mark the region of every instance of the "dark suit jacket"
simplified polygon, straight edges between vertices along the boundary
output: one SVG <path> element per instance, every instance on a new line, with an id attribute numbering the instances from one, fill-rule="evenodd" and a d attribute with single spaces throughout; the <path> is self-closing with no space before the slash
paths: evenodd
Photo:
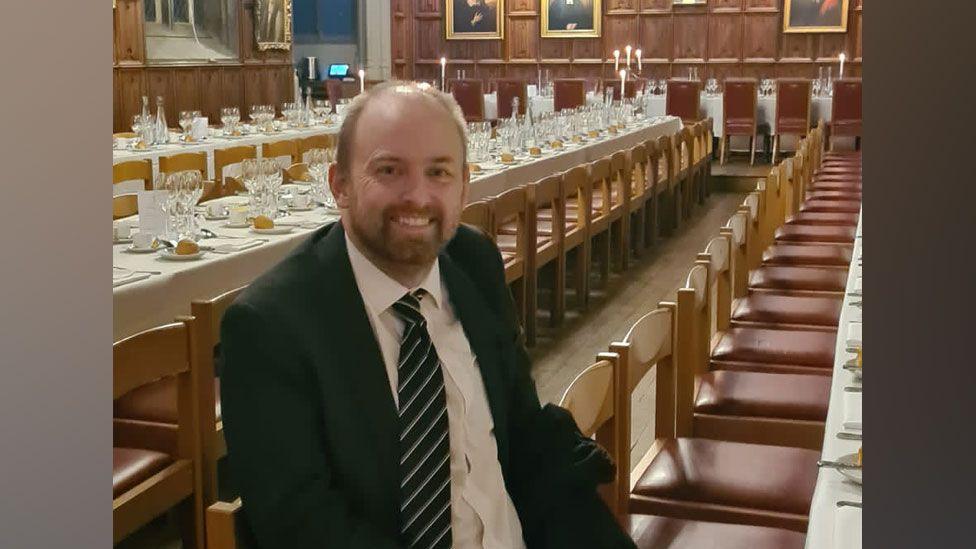
<path id="1" fill-rule="evenodd" d="M 343 228 L 337 222 L 316 232 L 283 261 L 250 285 L 227 311 L 222 322 L 222 415 L 232 476 L 240 490 L 246 516 L 258 545 L 265 548 L 395 548 L 398 532 L 397 415 L 381 353 L 373 332 L 348 259 Z M 496 247 L 478 231 L 463 225 L 440 255 L 440 269 L 454 307 L 478 361 L 495 427 L 494 431 L 505 484 L 519 515 L 527 547 L 633 547 L 595 492 L 596 480 L 580 471 L 590 441 L 568 436 L 550 410 L 540 408 L 510 293 L 504 282 L 502 261 Z"/>

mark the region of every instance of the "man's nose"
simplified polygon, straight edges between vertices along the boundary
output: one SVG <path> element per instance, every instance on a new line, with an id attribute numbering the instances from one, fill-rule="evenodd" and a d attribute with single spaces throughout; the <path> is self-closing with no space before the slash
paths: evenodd
<path id="1" fill-rule="evenodd" d="M 407 171 L 401 196 L 403 200 L 411 204 L 419 206 L 425 206 L 431 202 L 430 182 L 422 169 Z"/>

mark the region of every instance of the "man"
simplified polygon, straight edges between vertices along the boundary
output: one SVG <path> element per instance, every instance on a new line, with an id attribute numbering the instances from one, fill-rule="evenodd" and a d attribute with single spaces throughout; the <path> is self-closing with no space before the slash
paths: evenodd
<path id="1" fill-rule="evenodd" d="M 842 13 L 843 2 L 839 0 L 793 0 L 790 6 L 790 25 L 797 27 L 835 27 L 842 25 Z"/>
<path id="2" fill-rule="evenodd" d="M 592 0 L 550 0 L 548 7 L 548 24 L 549 30 L 594 30 Z"/>
<path id="3" fill-rule="evenodd" d="M 453 18 L 454 32 L 460 33 L 483 32 L 497 32 L 497 3 L 493 1 L 479 0 L 453 0 Z"/>
<path id="4" fill-rule="evenodd" d="M 222 325 L 222 414 L 232 475 L 239 484 L 245 514 L 260 548 L 326 547 L 376 549 L 402 547 L 514 548 L 557 547 L 615 548 L 633 546 L 594 491 L 597 483 L 613 477 L 596 444 L 568 432 L 555 407 L 540 408 L 498 249 L 480 232 L 458 224 L 469 184 L 462 113 L 449 95 L 411 83 L 387 82 L 353 99 L 339 134 L 336 164 L 330 168 L 330 186 L 342 213 L 341 222 L 319 230 L 276 267 L 252 283 L 225 314 Z"/>

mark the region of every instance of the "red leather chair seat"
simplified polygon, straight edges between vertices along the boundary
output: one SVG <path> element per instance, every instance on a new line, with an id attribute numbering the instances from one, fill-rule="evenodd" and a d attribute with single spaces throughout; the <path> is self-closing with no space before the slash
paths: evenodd
<path id="1" fill-rule="evenodd" d="M 808 130 L 808 122 L 806 118 L 780 117 L 777 121 L 777 134 L 800 134 L 805 135 Z"/>
<path id="2" fill-rule="evenodd" d="M 732 326 L 723 333 L 711 356 L 712 369 L 719 370 L 764 371 L 784 371 L 817 373 L 829 375 L 833 367 L 836 338 L 836 332 L 805 330 L 772 329 L 752 327 Z"/>
<path id="3" fill-rule="evenodd" d="M 861 192 L 862 188 L 862 185 L 860 181 L 842 181 L 820 180 L 811 183 L 807 188 L 808 191 L 847 191 Z"/>
<path id="4" fill-rule="evenodd" d="M 816 463 L 820 453 L 812 450 L 690 438 L 668 439 L 637 482 L 630 499 L 630 512 L 671 516 L 684 519 L 709 520 L 788 528 L 805 532 L 807 517 L 818 470 Z"/>
<path id="5" fill-rule="evenodd" d="M 848 244 L 852 243 L 856 236 L 856 226 L 842 225 L 814 225 L 786 224 L 776 229 L 774 236 L 777 243 L 815 242 Z"/>
<path id="6" fill-rule="evenodd" d="M 631 538 L 639 549 L 803 549 L 805 542 L 804 534 L 786 529 L 737 524 L 733 524 L 688 520 L 646 515 L 628 515 L 627 524 Z"/>
<path id="7" fill-rule="evenodd" d="M 855 201 L 829 200 L 817 199 L 803 201 L 800 212 L 835 212 L 858 213 L 861 207 L 861 201 Z"/>
<path id="8" fill-rule="evenodd" d="M 808 200 L 861 200 L 862 196 L 860 189 L 834 190 L 825 190 L 820 189 L 808 191 L 806 198 Z"/>
<path id="9" fill-rule="evenodd" d="M 131 419 L 176 425 L 178 421 L 176 378 L 168 377 L 156 382 L 137 388 L 115 401 L 113 407 L 113 417 L 119 419 Z M 218 377 L 214 380 L 216 421 L 221 421 L 220 381 Z"/>
<path id="10" fill-rule="evenodd" d="M 804 296 L 754 293 L 735 301 L 731 317 L 734 326 L 736 322 L 772 325 L 805 325 L 837 328 L 842 305 L 842 296 Z"/>
<path id="11" fill-rule="evenodd" d="M 753 118 L 728 118 L 724 121 L 725 127 L 725 133 L 729 135 L 733 134 L 738 135 L 752 135 L 757 130 L 756 125 L 756 120 Z"/>
<path id="12" fill-rule="evenodd" d="M 850 213 L 820 212 L 799 212 L 786 220 L 785 224 L 790 225 L 829 225 L 856 226 L 858 221 L 858 215 Z"/>
<path id="13" fill-rule="evenodd" d="M 825 421 L 828 407 L 831 378 L 827 376 L 765 373 L 720 370 L 709 372 L 702 376 L 694 407 L 695 413 L 725 416 L 743 416 L 818 421 Z"/>
<path id="14" fill-rule="evenodd" d="M 847 159 L 861 159 L 861 151 L 826 151 L 823 156 L 824 159 L 832 159 L 836 158 Z"/>
<path id="15" fill-rule="evenodd" d="M 117 497 L 159 472 L 172 463 L 172 458 L 166 454 L 149 450 L 128 448 L 113 448 L 113 469 L 112 473 L 113 489 L 113 498 Z"/>
<path id="16" fill-rule="evenodd" d="M 826 174 L 824 175 L 815 175 L 812 184 L 827 183 L 827 182 L 834 183 L 846 183 L 852 185 L 856 185 L 860 186 L 862 183 L 862 178 L 859 174 L 855 175 L 849 174 L 845 175 L 837 174 Z"/>
<path id="17" fill-rule="evenodd" d="M 817 173 L 822 175 L 829 174 L 840 174 L 844 175 L 849 174 L 853 174 L 860 175 L 862 172 L 862 166 L 859 164 L 825 164 Z"/>
<path id="18" fill-rule="evenodd" d="M 846 268 L 800 266 L 762 265 L 750 274 L 749 285 L 751 289 L 836 292 L 841 293 L 845 290 L 848 272 Z"/>
<path id="19" fill-rule="evenodd" d="M 763 252 L 762 261 L 765 264 L 848 266 L 852 258 L 852 247 L 843 245 L 794 244 L 775 243 Z"/>
<path id="20" fill-rule="evenodd" d="M 517 235 L 499 234 L 496 238 L 497 245 L 500 250 L 504 251 L 517 252 Z M 548 237 L 537 234 L 537 248 L 540 248 L 552 240 Z"/>

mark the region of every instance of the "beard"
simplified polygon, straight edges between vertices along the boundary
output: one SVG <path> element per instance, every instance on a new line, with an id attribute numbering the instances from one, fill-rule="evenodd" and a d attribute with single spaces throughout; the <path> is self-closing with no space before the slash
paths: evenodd
<path id="1" fill-rule="evenodd" d="M 419 267 L 428 266 L 435 261 L 441 249 L 453 236 L 456 226 L 452 228 L 445 228 L 443 214 L 428 208 L 420 210 L 397 207 L 388 207 L 378 217 L 370 212 L 356 211 L 357 215 L 349 216 L 352 228 L 362 245 L 377 259 L 391 265 L 407 265 Z M 414 234 L 405 234 L 393 219 L 400 215 L 421 215 L 429 218 L 430 222 L 422 233 Z"/>

